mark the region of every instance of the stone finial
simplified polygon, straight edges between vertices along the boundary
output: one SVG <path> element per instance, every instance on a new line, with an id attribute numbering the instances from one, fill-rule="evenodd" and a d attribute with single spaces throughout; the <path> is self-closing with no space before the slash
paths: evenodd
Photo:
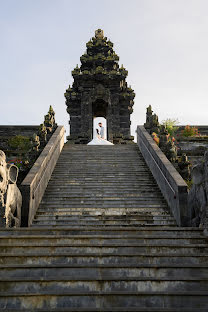
<path id="1" fill-rule="evenodd" d="M 37 152 L 39 151 L 40 141 L 39 137 L 35 132 L 32 137 L 31 143 L 32 145 L 32 149 Z"/>
<path id="2" fill-rule="evenodd" d="M 152 115 L 153 111 L 152 110 L 152 106 L 150 104 L 147 108 L 147 113 L 148 115 Z"/>
<path id="3" fill-rule="evenodd" d="M 100 29 L 99 29 L 95 31 L 95 37 L 98 39 L 103 39 L 104 37 L 104 31 Z"/>
<path id="4" fill-rule="evenodd" d="M 48 113 L 53 114 L 51 115 L 55 115 L 55 113 L 51 105 L 50 105 Z"/>
<path id="5" fill-rule="evenodd" d="M 147 110 L 146 113 L 146 123 L 144 125 L 145 128 L 151 135 L 153 132 L 158 133 L 159 133 L 159 124 L 158 117 L 155 113 L 153 116 L 153 111 L 151 105 L 149 105 L 146 110 Z"/>
<path id="6" fill-rule="evenodd" d="M 21 215 L 22 197 L 20 191 L 17 186 L 16 183 L 19 169 L 15 165 L 6 163 L 6 157 L 4 152 L 0 150 L 0 187 L 0 203 L 1 215 L 0 226 L 5 226 L 4 220 L 6 219 L 6 227 L 12 227 L 13 223 L 11 222 L 14 221 L 14 226 L 19 227 L 21 223 Z M 3 213 L 5 215 L 2 215 L 2 211 Z M 13 215 L 16 213 L 16 216 Z M 6 199 L 6 204 L 5 202 Z"/>

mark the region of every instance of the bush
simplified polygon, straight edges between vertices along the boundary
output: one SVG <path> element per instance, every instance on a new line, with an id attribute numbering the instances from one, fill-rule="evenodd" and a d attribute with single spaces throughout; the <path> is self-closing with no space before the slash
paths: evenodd
<path id="1" fill-rule="evenodd" d="M 186 126 L 185 127 L 183 131 L 182 129 L 181 135 L 186 137 L 195 136 L 199 136 L 199 132 L 197 128 L 196 127 L 192 127 L 188 125 Z"/>
<path id="2" fill-rule="evenodd" d="M 30 138 L 26 136 L 18 135 L 13 137 L 8 140 L 9 147 L 13 150 L 20 151 L 23 153 L 24 153 L 30 150 L 31 148 Z"/>
<path id="3" fill-rule="evenodd" d="M 178 129 L 179 128 L 175 125 L 179 124 L 179 123 L 178 119 L 173 119 L 169 118 L 167 119 L 162 121 L 162 125 L 164 125 L 171 137 L 172 136 L 173 136 Z"/>

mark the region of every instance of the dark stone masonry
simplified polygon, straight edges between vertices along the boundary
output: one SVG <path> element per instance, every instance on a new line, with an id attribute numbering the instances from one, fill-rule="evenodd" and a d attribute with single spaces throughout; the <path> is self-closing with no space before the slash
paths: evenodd
<path id="1" fill-rule="evenodd" d="M 85 144 L 92 140 L 93 134 L 93 117 L 104 117 L 107 121 L 107 139 L 115 144 L 132 142 L 133 138 L 130 133 L 130 115 L 133 111 L 134 99 L 135 95 L 134 91 L 127 84 L 126 79 L 128 72 L 123 66 L 119 67 L 118 63 L 119 59 L 118 55 L 113 51 L 113 43 L 105 37 L 102 30 L 98 29 L 95 33 L 95 36 L 86 44 L 87 50 L 81 57 L 81 67 L 77 67 L 71 72 L 74 79 L 73 85 L 68 88 L 65 93 L 67 110 L 70 116 L 70 134 L 68 138 L 69 142 Z"/>

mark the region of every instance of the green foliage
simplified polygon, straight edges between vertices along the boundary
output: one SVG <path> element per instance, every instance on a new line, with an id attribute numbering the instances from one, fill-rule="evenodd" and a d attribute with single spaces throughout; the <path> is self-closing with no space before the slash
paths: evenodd
<path id="1" fill-rule="evenodd" d="M 193 181 L 191 180 L 185 180 L 185 181 L 187 184 L 189 190 L 190 190 L 193 184 Z"/>
<path id="2" fill-rule="evenodd" d="M 161 124 L 164 125 L 170 135 L 170 136 L 174 136 L 176 131 L 177 131 L 179 127 L 175 126 L 178 124 L 179 124 L 179 123 L 178 119 L 173 119 L 169 118 L 165 120 L 163 120 Z"/>
<path id="3" fill-rule="evenodd" d="M 197 128 L 196 127 L 192 127 L 188 125 L 186 126 L 185 127 L 183 131 L 182 129 L 182 136 L 189 137 L 195 136 L 199 136 L 199 132 Z"/>
<path id="4" fill-rule="evenodd" d="M 8 142 L 9 146 L 11 149 L 21 151 L 23 153 L 24 153 L 30 150 L 31 148 L 30 138 L 26 136 L 18 135 L 9 139 Z"/>

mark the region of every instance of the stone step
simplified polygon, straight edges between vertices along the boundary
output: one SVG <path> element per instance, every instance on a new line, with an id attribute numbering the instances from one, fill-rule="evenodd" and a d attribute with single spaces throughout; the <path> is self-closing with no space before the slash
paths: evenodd
<path id="1" fill-rule="evenodd" d="M 127 207 L 129 206 L 119 208 L 117 207 L 98 207 L 100 208 L 94 207 L 88 207 L 83 205 L 82 207 L 78 206 L 77 207 L 68 205 L 62 206 L 58 205 L 56 206 L 52 205 L 45 207 L 41 205 L 38 211 L 37 215 L 41 214 L 45 213 L 43 212 L 49 213 L 53 211 L 56 215 L 61 214 L 69 214 L 75 216 L 75 215 L 88 216 L 99 216 L 104 215 L 102 216 L 119 215 L 132 215 L 132 216 L 141 214 L 150 216 L 154 215 L 154 216 L 163 214 L 165 217 L 165 215 L 169 215 L 167 211 L 166 213 L 162 207 L 144 207 L 144 206 L 133 208 L 135 207 Z"/>
<path id="2" fill-rule="evenodd" d="M 81 185 L 84 184 L 88 186 L 93 186 L 100 185 L 100 188 L 107 185 L 111 186 L 115 186 L 114 187 L 115 190 L 117 185 L 124 188 L 127 190 L 132 188 L 130 187 L 137 187 L 137 191 L 138 190 L 140 185 L 144 185 L 147 183 L 148 186 L 153 184 L 152 178 L 148 178 L 142 177 L 139 179 L 131 180 L 130 178 L 128 181 L 125 179 L 116 179 L 118 178 L 112 179 L 100 179 L 82 178 L 74 178 L 70 176 L 66 177 L 61 176 L 63 177 L 52 177 L 50 181 L 52 182 L 50 183 L 54 183 L 54 181 L 57 181 L 57 185 L 69 185 L 75 183 L 75 182 Z"/>
<path id="3" fill-rule="evenodd" d="M 0 256 L 0 261 L 1 265 L 20 265 L 27 264 L 28 266 L 37 265 L 44 265 L 55 264 L 63 266 L 68 264 L 71 265 L 84 265 L 86 266 L 107 265 L 111 266 L 114 265 L 118 267 L 121 266 L 133 266 L 137 267 L 138 265 L 143 266 L 151 265 L 155 266 L 159 265 L 164 266 L 176 265 L 177 267 L 184 266 L 189 266 L 193 267 L 198 265 L 207 267 L 208 259 L 208 253 L 191 255 L 187 254 L 175 253 L 170 256 L 167 252 L 159 255 L 151 253 L 138 253 L 126 255 L 114 255 L 110 254 L 106 255 L 102 255 L 102 257 L 98 254 L 73 254 L 69 252 L 61 252 L 49 254 L 43 250 L 41 252 L 35 253 L 32 252 L 28 254 L 1 253 Z"/>
<path id="4" fill-rule="evenodd" d="M 48 191 L 44 194 L 44 198 L 51 197 L 51 193 L 52 194 L 56 195 L 53 197 L 58 198 L 68 198 L 72 199 L 73 198 L 77 199 L 84 198 L 91 198 L 92 196 L 96 196 L 104 198 L 119 198 L 128 200 L 129 198 L 132 199 L 136 199 L 144 197 L 144 198 L 148 196 L 148 198 L 155 199 L 163 199 L 162 195 L 157 193 L 156 191 L 150 194 L 147 192 L 140 192 L 135 194 L 134 192 L 130 193 L 129 191 L 124 193 L 121 189 L 121 191 L 116 193 L 112 191 L 103 192 L 103 190 L 96 190 L 94 193 L 92 189 L 89 193 L 85 191 L 84 195 L 83 193 L 84 189 L 81 189 L 76 191 L 76 193 L 74 189 L 72 193 L 70 189 L 69 191 L 63 190 L 56 189 L 56 191 Z"/>
<path id="5" fill-rule="evenodd" d="M 30 277 L 38 281 L 45 279 L 52 280 L 67 280 L 71 279 L 73 281 L 85 280 L 94 281 L 106 281 L 126 281 L 130 280 L 139 281 L 159 281 L 160 278 L 163 281 L 196 281 L 198 280 L 208 282 L 208 265 L 191 267 L 166 266 L 146 265 L 125 266 L 117 265 L 112 266 L 98 265 L 76 265 L 71 266 L 66 264 L 57 265 L 51 264 L 47 265 L 0 265 L 0 281 L 11 281 L 16 279 L 28 281 Z"/>
<path id="6" fill-rule="evenodd" d="M 45 308 L 60 308 L 68 306 L 72 308 L 86 308 L 86 306 L 91 309 L 99 307 L 110 308 L 108 309 L 123 307 L 132 307 L 143 308 L 154 305 L 160 312 L 160 307 L 165 308 L 179 308 L 184 307 L 192 309 L 195 308 L 198 312 L 198 308 L 204 309 L 208 308 L 207 298 L 208 292 L 206 291 L 158 291 L 154 292 L 148 291 L 149 292 L 141 291 L 107 291 L 109 290 L 103 291 L 98 288 L 94 291 L 67 291 L 57 290 L 53 291 L 31 292 L 32 291 L 24 292 L 19 291 L 17 292 L 0 292 L 0 309 L 5 309 L 7 310 L 13 307 L 20 309 L 22 306 L 25 310 L 33 308 L 35 303 L 38 308 L 44 307 Z"/>
<path id="7" fill-rule="evenodd" d="M 70 216 L 70 220 L 79 221 L 85 220 L 100 221 L 112 221 L 135 220 L 174 220 L 174 218 L 173 217 L 168 215 L 168 216 L 157 214 L 159 215 L 151 215 L 143 214 L 133 215 L 129 214 L 125 215 L 86 215 L 85 216 L 81 215 L 74 215 L 61 213 L 57 214 L 53 211 L 47 211 L 49 212 L 41 211 L 43 212 L 37 214 L 36 216 L 41 217 L 49 217 L 56 218 L 56 216 L 65 218 L 69 218 Z"/>
<path id="8" fill-rule="evenodd" d="M 156 195 L 161 196 L 161 194 L 158 189 L 157 185 L 149 183 L 146 185 L 142 184 L 134 185 L 136 186 L 131 186 L 131 188 L 127 188 L 124 186 L 116 185 L 116 187 L 115 188 L 112 184 L 110 185 L 104 185 L 101 187 L 98 185 L 89 185 L 85 183 L 82 184 L 78 183 L 72 183 L 70 184 L 63 184 L 57 185 L 57 188 L 54 184 L 49 186 L 51 187 L 46 190 L 46 194 L 49 193 L 57 193 L 63 192 L 63 193 L 67 191 L 67 193 L 75 191 L 81 193 L 84 191 L 89 192 L 93 194 L 95 191 L 103 194 L 107 193 L 118 194 L 122 193 L 123 194 L 135 194 L 135 195 L 140 193 L 145 195 L 149 193 L 150 195 L 152 194 Z"/>
<path id="9" fill-rule="evenodd" d="M 56 207 L 58 206 L 63 207 L 74 207 L 83 208 L 83 207 L 90 208 L 92 205 L 92 209 L 97 208 L 97 209 L 105 207 L 108 208 L 136 208 L 143 207 L 149 209 L 156 207 L 159 208 L 167 207 L 166 203 L 162 200 L 158 199 L 155 199 L 151 201 L 147 199 L 131 201 L 132 200 L 118 200 L 114 199 L 110 200 L 104 200 L 97 198 L 94 201 L 87 198 L 82 200 L 78 199 L 71 199 L 65 198 L 63 199 L 57 199 L 53 201 L 52 200 L 48 201 L 46 200 L 42 201 L 41 206 Z"/>
<path id="10" fill-rule="evenodd" d="M 13 277 L 2 278 L 0 285 L 0 292 L 4 292 L 5 288 L 10 292 L 14 293 L 20 291 L 26 293 L 29 291 L 35 294 L 35 292 L 40 293 L 47 291 L 48 292 L 60 289 L 63 291 L 75 291 L 81 293 L 87 291 L 94 291 L 101 288 L 105 293 L 106 290 L 110 292 L 119 291 L 140 291 L 149 292 L 164 291 L 185 291 L 189 292 L 194 290 L 199 291 L 206 291 L 208 296 L 208 280 L 194 277 L 188 279 L 184 277 L 178 278 L 167 278 L 163 277 L 155 278 L 126 277 L 122 278 L 116 277 L 115 278 L 107 275 L 104 277 L 98 277 L 93 274 L 90 278 L 86 273 L 86 276 L 65 276 L 67 269 L 60 273 L 57 268 L 57 275 L 53 276 L 53 271 L 48 273 L 52 276 L 45 276 L 43 270 L 43 275 L 41 275 L 40 270 L 34 273 L 40 277 L 28 275 L 27 277 Z M 85 269 L 89 274 L 92 273 L 89 269 Z M 75 270 L 76 275 L 80 273 Z M 27 274 L 29 273 L 26 269 Z"/>
<path id="11" fill-rule="evenodd" d="M 85 220 L 87 221 L 81 221 L 79 222 L 80 226 L 88 225 L 91 226 L 95 225 L 96 226 L 110 226 L 112 225 L 121 227 L 122 226 L 137 226 L 142 225 L 146 226 L 150 225 L 167 226 L 167 225 L 171 226 L 175 226 L 176 224 L 175 220 L 171 221 L 163 220 L 159 221 L 155 220 L 148 220 L 150 221 L 143 220 L 139 220 L 119 221 L 112 220 L 104 221 L 89 221 Z M 37 218 L 33 220 L 33 224 L 37 226 L 40 225 L 65 225 L 67 224 L 71 226 L 77 226 L 77 224 L 75 221 L 71 221 L 68 217 L 68 219 L 61 218 L 57 218 L 53 220 L 52 218 L 48 217 L 44 219 L 39 217 L 37 217 Z"/>
<path id="12" fill-rule="evenodd" d="M 97 243 L 89 244 L 79 244 L 77 243 L 69 246 L 67 243 L 58 243 L 52 246 L 48 243 L 36 245 L 29 243 L 22 245 L 17 243 L 10 246 L 8 245 L 1 245 L 1 253 L 8 253 L 12 252 L 18 254 L 22 253 L 27 254 L 34 252 L 38 253 L 44 251 L 52 254 L 59 252 L 70 252 L 73 254 L 87 254 L 85 255 L 94 254 L 100 254 L 100 256 L 113 255 L 124 255 L 129 254 L 133 255 L 137 253 L 155 253 L 159 255 L 165 253 L 169 253 L 170 256 L 174 254 L 175 252 L 185 254 L 193 255 L 196 253 L 208 253 L 208 244 L 193 244 L 185 245 L 177 243 L 167 244 L 158 243 L 146 244 L 139 243 L 135 244 L 131 243 L 125 244 L 126 243 L 117 244 L 110 243 L 96 244 Z"/>
<path id="13" fill-rule="evenodd" d="M 99 308 L 93 307 L 87 308 L 89 307 L 81 308 L 77 307 L 73 308 L 69 307 L 70 308 L 42 308 L 38 309 L 40 308 L 35 309 L 36 312 L 83 312 L 118 312 L 127 311 L 126 308 L 118 307 L 117 309 L 116 307 L 110 308 Z M 128 307 L 128 311 L 131 312 L 131 311 L 138 312 L 196 312 L 195 308 L 189 308 L 187 309 L 186 307 L 180 308 L 166 308 L 160 307 L 158 311 L 158 308 L 148 307 L 138 308 L 140 307 Z M 12 312 L 29 311 L 22 308 L 21 309 L 21 310 L 13 308 L 11 310 L 10 308 L 5 311 L 10 312 Z M 197 308 L 197 312 L 207 312 L 202 308 Z"/>
<path id="14" fill-rule="evenodd" d="M 50 244 L 52 245 L 57 243 L 60 244 L 60 243 L 73 245 L 77 243 L 85 245 L 91 243 L 99 244 L 99 242 L 102 244 L 106 243 L 109 244 L 114 244 L 118 243 L 119 245 L 123 244 L 151 244 L 149 243 L 156 244 L 172 244 L 173 240 L 172 236 L 166 236 L 158 235 L 157 237 L 153 236 L 142 236 L 130 237 L 128 236 L 124 237 L 120 235 L 118 237 L 102 235 L 90 235 L 86 236 L 82 235 L 77 235 L 74 237 L 64 235 L 58 236 L 51 236 L 47 235 L 43 237 L 38 235 L 33 236 L 18 236 L 1 238 L 0 246 L 4 246 L 8 245 L 9 246 L 13 244 L 20 244 L 24 245 L 25 243 L 36 244 Z M 182 237 L 175 238 L 174 244 L 184 245 L 191 244 L 206 244 L 206 239 L 198 236 L 194 237 Z"/>
<path id="15" fill-rule="evenodd" d="M 197 235 L 204 238 L 203 229 L 198 228 L 194 227 L 165 227 L 161 228 L 156 226 L 148 227 L 140 227 L 142 228 L 134 227 L 126 227 L 119 229 L 116 227 L 111 226 L 106 229 L 98 227 L 99 228 L 91 227 L 87 227 L 82 228 L 77 225 L 77 227 L 73 227 L 68 226 L 62 227 L 56 227 L 55 229 L 49 226 L 42 229 L 38 228 L 14 228 L 8 229 L 0 228 L 0 238 L 4 238 L 6 236 L 12 237 L 14 235 L 22 236 L 23 235 L 57 235 L 55 236 L 64 235 L 101 235 L 99 234 L 106 235 L 120 235 L 124 236 L 128 235 L 135 235 L 139 236 L 144 235 L 172 235 L 174 239 L 180 237 L 181 235 L 191 237 Z"/>
<path id="16" fill-rule="evenodd" d="M 152 208 L 155 209 L 159 209 L 163 212 L 163 208 L 167 208 L 167 204 L 158 200 L 150 203 L 150 201 L 138 201 L 134 203 L 128 203 L 128 201 L 122 201 L 124 202 L 118 201 L 111 201 L 100 204 L 102 203 L 98 200 L 94 201 L 96 202 L 88 202 L 86 201 L 80 202 L 62 201 L 64 202 L 59 201 L 55 202 L 42 202 L 39 207 L 50 207 L 57 208 L 61 207 L 64 208 L 64 207 L 72 209 L 73 208 L 83 209 L 84 208 L 92 210 L 94 209 L 120 209 L 124 208 L 127 209 L 131 209 L 139 212 L 139 209 L 147 209 L 147 211 Z M 112 211 L 113 214 L 113 210 Z"/>

